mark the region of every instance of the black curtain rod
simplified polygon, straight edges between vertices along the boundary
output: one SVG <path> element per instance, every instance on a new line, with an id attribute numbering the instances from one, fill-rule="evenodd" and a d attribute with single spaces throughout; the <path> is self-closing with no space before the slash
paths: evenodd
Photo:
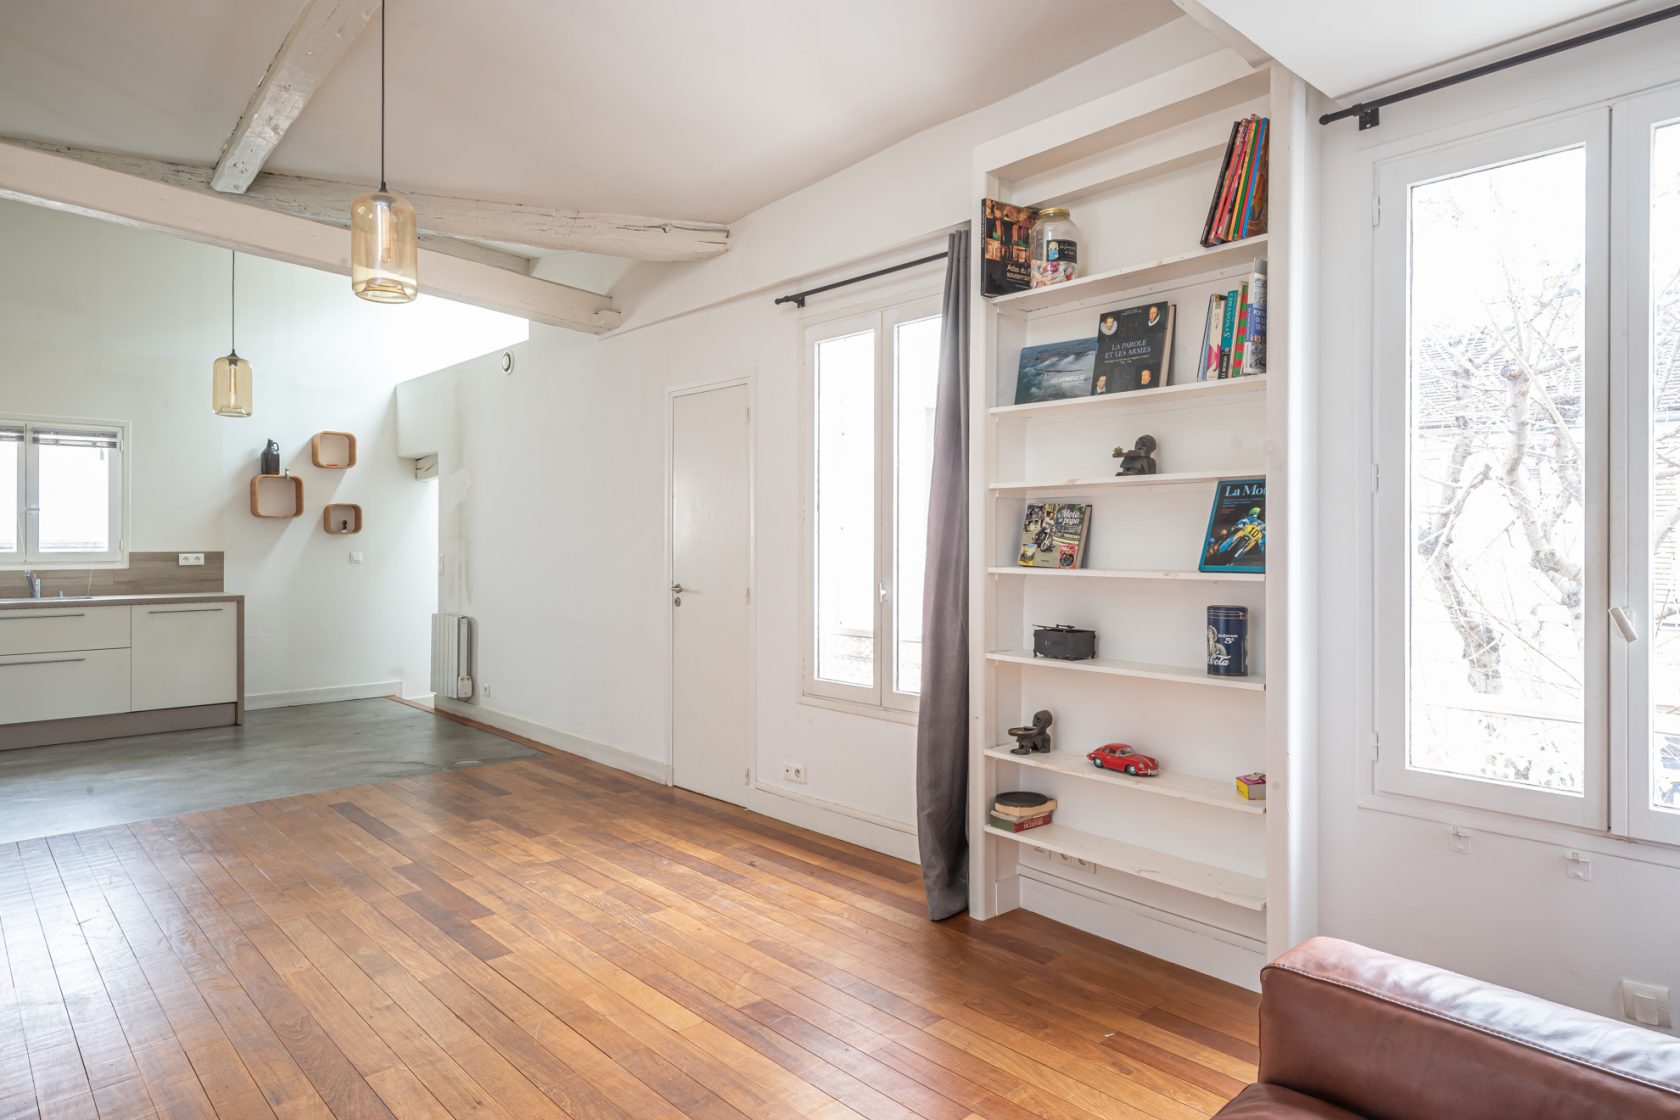
<path id="1" fill-rule="evenodd" d="M 893 273 L 935 261 L 948 258 L 948 252 L 941 252 L 832 283 L 775 298 L 774 305 L 793 303 L 796 307 L 803 308 L 807 297 Z"/>
<path id="2" fill-rule="evenodd" d="M 1321 115 L 1318 123 L 1326 125 L 1345 118 L 1357 116 L 1359 130 L 1365 130 L 1380 125 L 1380 109 L 1386 106 L 1547 57 L 1680 16 L 1680 5 L 1675 5 L 1505 59 L 1484 65 L 1366 102 L 1361 102 L 1338 111 Z"/>

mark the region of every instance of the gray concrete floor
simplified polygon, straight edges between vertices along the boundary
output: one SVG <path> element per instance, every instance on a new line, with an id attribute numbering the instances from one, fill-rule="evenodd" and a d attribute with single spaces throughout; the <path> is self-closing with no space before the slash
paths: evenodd
<path id="1" fill-rule="evenodd" d="M 389 700 L 373 699 L 251 712 L 242 726 L 0 751 L 0 843 L 368 783 L 531 756 L 537 752 L 494 735 Z"/>

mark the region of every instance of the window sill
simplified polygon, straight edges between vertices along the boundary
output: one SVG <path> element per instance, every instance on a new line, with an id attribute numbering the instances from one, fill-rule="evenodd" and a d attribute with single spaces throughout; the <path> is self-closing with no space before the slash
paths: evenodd
<path id="1" fill-rule="evenodd" d="M 1492 811 L 1394 794 L 1367 792 L 1356 800 L 1357 809 L 1378 812 L 1515 839 L 1671 868 L 1680 869 L 1680 846 L 1662 841 L 1630 837 L 1568 824 L 1524 818 Z"/>
<path id="2" fill-rule="evenodd" d="M 842 700 L 808 693 L 801 693 L 798 698 L 800 704 L 856 716 L 915 726 L 918 722 L 918 713 L 913 711 L 903 711 L 855 701 Z"/>

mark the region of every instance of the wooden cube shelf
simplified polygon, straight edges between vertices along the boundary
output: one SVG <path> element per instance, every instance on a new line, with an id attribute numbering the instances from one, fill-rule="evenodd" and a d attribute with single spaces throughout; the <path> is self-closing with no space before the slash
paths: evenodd
<path id="1" fill-rule="evenodd" d="M 302 479 L 287 475 L 259 475 L 252 478 L 250 484 L 250 512 L 255 517 L 267 519 L 289 519 L 301 516 L 304 500 Z"/>
<path id="2" fill-rule="evenodd" d="M 355 435 L 345 432 L 323 431 L 316 434 L 311 440 L 311 456 L 314 467 L 325 469 L 344 470 L 354 467 L 357 461 L 357 441 Z"/>
<path id="3" fill-rule="evenodd" d="M 363 523 L 362 507 L 358 504 L 346 503 L 336 503 L 325 506 L 323 514 L 323 526 L 328 535 L 351 535 L 361 532 Z"/>

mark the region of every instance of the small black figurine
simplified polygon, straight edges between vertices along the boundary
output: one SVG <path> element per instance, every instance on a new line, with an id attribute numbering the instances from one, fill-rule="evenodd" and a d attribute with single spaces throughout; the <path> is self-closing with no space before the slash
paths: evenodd
<path id="1" fill-rule="evenodd" d="M 1054 720 L 1049 710 L 1040 710 L 1033 715 L 1031 726 L 1010 728 L 1008 733 L 1017 739 L 1017 746 L 1009 752 L 1016 755 L 1027 755 L 1033 753 L 1049 753 L 1051 749 L 1051 737 L 1048 730 Z"/>
<path id="2" fill-rule="evenodd" d="M 1117 476 L 1152 475 L 1158 473 L 1158 465 L 1153 456 L 1159 445 L 1152 435 L 1145 434 L 1138 437 L 1134 448 L 1129 450 L 1119 447 L 1113 449 L 1112 457 L 1122 460 Z"/>

